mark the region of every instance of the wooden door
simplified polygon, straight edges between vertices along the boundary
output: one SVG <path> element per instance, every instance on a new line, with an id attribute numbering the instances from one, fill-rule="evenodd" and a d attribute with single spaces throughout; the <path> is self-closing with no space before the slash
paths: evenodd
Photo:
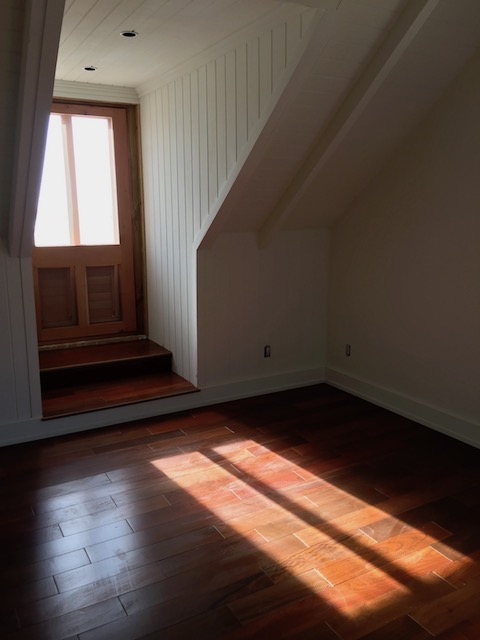
<path id="1" fill-rule="evenodd" d="M 132 204 L 127 121 L 126 112 L 123 108 L 58 103 L 53 105 L 36 228 L 33 261 L 38 337 L 40 343 L 55 341 L 70 341 L 136 332 L 135 283 L 132 232 Z M 110 158 L 110 169 L 104 169 L 104 158 Z"/>

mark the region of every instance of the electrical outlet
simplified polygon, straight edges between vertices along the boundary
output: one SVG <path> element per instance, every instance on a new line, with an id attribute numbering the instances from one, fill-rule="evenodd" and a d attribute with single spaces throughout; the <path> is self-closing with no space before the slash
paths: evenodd
<path id="1" fill-rule="evenodd" d="M 271 357 L 271 346 L 269 345 L 265 345 L 264 350 L 264 358 L 268 358 Z"/>
<path id="2" fill-rule="evenodd" d="M 350 357 L 351 353 L 351 345 L 347 343 L 345 346 L 345 355 L 348 357 Z"/>

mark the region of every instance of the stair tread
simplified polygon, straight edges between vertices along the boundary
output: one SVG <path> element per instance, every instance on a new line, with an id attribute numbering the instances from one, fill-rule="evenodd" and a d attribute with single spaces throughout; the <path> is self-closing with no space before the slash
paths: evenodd
<path id="1" fill-rule="evenodd" d="M 91 382 L 86 381 L 79 385 L 63 387 L 59 389 L 50 389 L 42 392 L 43 419 L 45 419 L 77 414 L 157 399 L 190 393 L 198 391 L 195 386 L 183 378 L 172 372 L 163 372 L 161 373 L 150 373 L 123 378 L 114 382 L 108 380 Z"/>
<path id="2" fill-rule="evenodd" d="M 148 339 L 83 346 L 72 348 L 45 350 L 39 352 L 40 371 L 50 371 L 98 365 L 119 362 L 157 357 L 171 357 L 170 351 Z"/>

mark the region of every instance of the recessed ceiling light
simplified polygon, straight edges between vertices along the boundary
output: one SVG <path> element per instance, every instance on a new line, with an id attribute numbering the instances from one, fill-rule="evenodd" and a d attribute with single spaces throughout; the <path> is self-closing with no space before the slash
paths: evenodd
<path id="1" fill-rule="evenodd" d="M 126 38 L 133 38 L 137 36 L 139 34 L 134 30 L 126 30 L 121 32 L 121 35 Z"/>
<path id="2" fill-rule="evenodd" d="M 85 66 L 84 69 L 86 71 L 93 72 L 97 70 L 97 67 L 96 67 L 92 65 L 87 65 L 89 66 Z"/>

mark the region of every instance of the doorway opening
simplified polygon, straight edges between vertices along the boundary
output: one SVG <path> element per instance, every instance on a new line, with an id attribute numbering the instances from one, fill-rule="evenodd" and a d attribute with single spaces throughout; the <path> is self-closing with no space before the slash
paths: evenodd
<path id="1" fill-rule="evenodd" d="M 137 113 L 135 107 L 126 106 L 54 101 L 51 112 L 35 231 L 35 245 L 33 249 L 33 267 L 38 338 L 40 346 L 142 335 L 146 332 L 143 263 L 143 235 Z"/>

